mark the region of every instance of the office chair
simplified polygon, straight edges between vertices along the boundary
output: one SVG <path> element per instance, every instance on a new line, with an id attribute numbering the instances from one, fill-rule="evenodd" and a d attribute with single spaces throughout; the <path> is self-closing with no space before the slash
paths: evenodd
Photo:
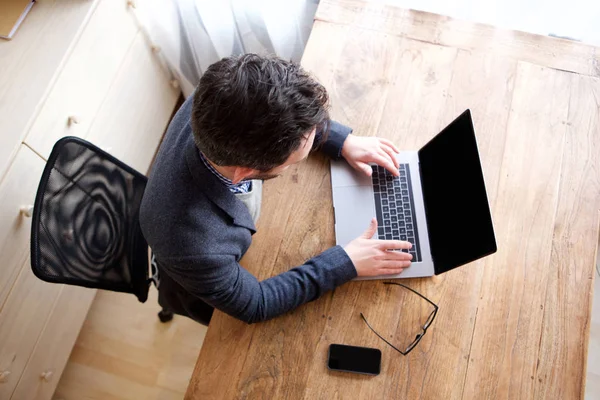
<path id="1" fill-rule="evenodd" d="M 146 177 L 109 154 L 83 139 L 65 136 L 56 143 L 49 157 L 40 181 L 33 209 L 31 239 L 31 265 L 34 275 L 45 281 L 134 294 L 140 302 L 146 302 L 151 281 L 149 274 L 148 245 L 141 232 L 138 219 L 141 200 L 147 181 Z M 162 323 L 172 319 L 173 314 L 164 309 L 158 314 Z"/>

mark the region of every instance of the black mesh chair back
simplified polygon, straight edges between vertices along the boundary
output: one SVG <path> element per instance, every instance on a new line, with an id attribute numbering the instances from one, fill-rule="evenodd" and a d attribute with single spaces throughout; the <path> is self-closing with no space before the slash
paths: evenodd
<path id="1" fill-rule="evenodd" d="M 35 275 L 45 281 L 135 294 L 140 302 L 147 301 L 149 287 L 148 266 L 148 246 L 140 230 L 138 219 L 141 200 L 147 181 L 146 177 L 87 141 L 73 137 L 65 137 L 56 143 L 47 162 L 39 185 L 34 206 L 31 237 L 31 266 Z"/>

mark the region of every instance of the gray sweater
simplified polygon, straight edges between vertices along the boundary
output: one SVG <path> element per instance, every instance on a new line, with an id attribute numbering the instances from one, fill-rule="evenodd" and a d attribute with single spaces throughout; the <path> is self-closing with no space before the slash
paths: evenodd
<path id="1" fill-rule="evenodd" d="M 238 263 L 249 247 L 256 229 L 247 207 L 203 165 L 194 142 L 190 122 L 192 102 L 191 96 L 179 110 L 170 125 L 155 161 L 141 205 L 140 222 L 143 233 L 157 259 L 161 276 L 159 300 L 164 307 L 202 322 L 210 318 L 213 307 L 248 323 L 266 320 L 291 310 L 356 277 L 355 267 L 343 249 L 339 245 L 329 249 L 299 266 L 260 282 Z M 328 140 L 322 147 L 322 151 L 334 158 L 338 158 L 344 141 L 351 129 L 332 121 Z"/>

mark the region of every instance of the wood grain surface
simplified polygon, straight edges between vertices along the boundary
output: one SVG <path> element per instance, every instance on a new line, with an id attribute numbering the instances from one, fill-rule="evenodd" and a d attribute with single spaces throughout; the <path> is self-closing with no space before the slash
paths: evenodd
<path id="1" fill-rule="evenodd" d="M 438 318 L 414 351 L 404 357 L 386 345 L 369 330 L 359 316 L 362 311 L 373 325 L 400 346 L 430 311 L 428 305 L 378 281 L 351 282 L 286 315 L 264 323 L 249 326 L 217 311 L 213 317 L 185 398 L 190 399 L 504 399 L 513 398 L 574 399 L 583 397 L 600 202 L 600 83 L 597 65 L 597 49 L 580 43 L 503 30 L 425 13 L 349 0 L 323 0 L 302 63 L 330 90 L 333 118 L 353 127 L 356 135 L 389 137 L 402 149 L 417 150 L 467 107 L 472 110 L 498 243 L 498 253 L 437 277 L 402 281 L 439 304 Z M 256 235 L 242 265 L 262 280 L 282 272 L 335 244 L 328 161 L 318 154 L 265 186 L 263 210 Z M 334 342 L 382 349 L 382 373 L 375 377 L 328 371 L 326 364 L 327 349 Z"/>

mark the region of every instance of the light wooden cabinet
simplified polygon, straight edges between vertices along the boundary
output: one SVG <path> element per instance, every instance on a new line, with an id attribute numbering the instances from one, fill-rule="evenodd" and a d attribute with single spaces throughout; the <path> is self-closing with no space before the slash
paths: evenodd
<path id="1" fill-rule="evenodd" d="M 25 146 L 21 146 L 4 179 L 0 183 L 0 307 L 4 305 L 19 274 L 29 251 L 29 240 L 31 228 L 31 218 L 26 216 L 27 208 L 33 205 L 39 180 L 44 167 L 45 163 L 38 155 Z M 4 321 L 0 318 L 0 326 Z M 0 370 L 3 366 L 0 360 Z"/>
<path id="2" fill-rule="evenodd" d="M 96 0 L 38 0 L 18 30 L 17 34 L 10 41 L 0 40 L 0 180 L 6 171 L 37 112 L 49 88 L 67 55 L 100 1 Z"/>
<path id="3" fill-rule="evenodd" d="M 18 383 L 31 355 L 40 334 L 44 328 L 48 316 L 51 312 L 61 289 L 61 285 L 52 284 L 41 281 L 29 271 L 29 258 L 23 264 L 18 278 L 14 285 L 8 298 L 0 312 L 0 368 L 5 377 L 0 384 L 0 399 L 9 399 Z"/>
<path id="4" fill-rule="evenodd" d="M 0 41 L 0 60 L 3 72 L 0 76 L 0 399 L 51 399 L 96 292 L 90 289 L 45 283 L 31 273 L 29 257 L 30 213 L 45 160 L 57 140 L 66 135 L 80 136 L 94 143 L 141 172 L 148 170 L 179 96 L 179 90 L 171 87 L 168 74 L 152 52 L 136 21 L 135 12 L 125 0 L 38 0 L 12 41 Z"/>
<path id="5" fill-rule="evenodd" d="M 105 98 L 117 73 L 127 54 L 137 33 L 137 28 L 132 16 L 128 10 L 125 1 L 107 0 L 99 3 L 94 13 L 58 74 L 55 82 L 25 138 L 25 142 L 41 155 L 47 157 L 56 141 L 62 137 L 71 135 L 84 138 L 94 122 L 95 117 Z"/>
<path id="6" fill-rule="evenodd" d="M 71 351 L 88 311 L 95 296 L 96 291 L 80 287 L 54 285 L 60 288 L 52 309 L 47 318 L 46 323 L 37 340 L 12 396 L 13 399 L 50 399 L 60 379 L 61 373 L 65 367 Z"/>
<path id="7" fill-rule="evenodd" d="M 172 94 L 174 90 L 171 86 L 159 64 L 153 61 L 154 56 L 146 43 L 142 34 L 138 32 L 105 98 L 94 119 L 94 123 L 84 138 L 101 147 L 125 163 L 138 170 L 144 172 L 148 169 L 165 129 L 165 121 L 169 121 L 176 99 Z"/>

